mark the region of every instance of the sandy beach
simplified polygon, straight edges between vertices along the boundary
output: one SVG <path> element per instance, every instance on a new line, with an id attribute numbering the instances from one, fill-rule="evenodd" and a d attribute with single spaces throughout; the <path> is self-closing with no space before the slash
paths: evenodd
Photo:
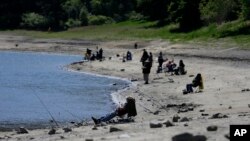
<path id="1" fill-rule="evenodd" d="M 0 132 L 0 140 L 17 141 L 38 140 L 46 141 L 59 140 L 82 141 L 99 141 L 103 140 L 114 141 L 120 140 L 139 141 L 181 141 L 173 137 L 180 134 L 186 133 L 186 139 L 191 138 L 195 141 L 201 141 L 205 140 L 212 141 L 228 141 L 230 125 L 241 124 L 250 124 L 250 50 L 239 50 L 237 46 L 230 48 L 222 48 L 219 44 L 212 47 L 193 44 L 174 44 L 163 40 L 141 41 L 96 41 L 74 40 L 50 39 L 34 39 L 27 37 L 18 36 L 0 35 L 0 50 L 5 51 L 28 51 L 57 53 L 76 54 L 83 55 L 87 48 L 91 49 L 95 52 L 97 46 L 104 49 L 105 61 L 77 62 L 65 66 L 70 70 L 108 76 L 113 76 L 132 81 L 132 86 L 112 95 L 117 101 L 122 103 L 128 95 L 135 98 L 138 115 L 134 118 L 135 122 L 111 124 L 105 124 L 101 126 L 95 126 L 91 120 L 79 127 L 73 126 L 71 132 L 66 132 L 61 128 L 56 129 L 56 134 L 48 135 L 49 129 L 45 129 L 29 130 L 29 134 L 19 134 L 15 131 L 7 132 Z M 172 75 L 168 73 L 161 73 L 157 74 L 156 71 L 158 65 L 157 58 L 160 51 L 162 51 L 164 58 L 174 59 L 177 64 L 181 58 L 186 66 L 187 75 Z M 142 49 L 152 52 L 154 61 L 151 71 L 149 84 L 145 85 L 143 79 L 140 58 L 142 54 Z M 204 91 L 200 93 L 195 93 L 183 95 L 182 91 L 193 79 L 197 73 L 201 73 L 204 80 Z M 128 50 L 132 52 L 133 60 L 131 61 L 122 62 L 122 57 Z M 138 48 L 134 50 L 134 43 L 138 43 Z"/>

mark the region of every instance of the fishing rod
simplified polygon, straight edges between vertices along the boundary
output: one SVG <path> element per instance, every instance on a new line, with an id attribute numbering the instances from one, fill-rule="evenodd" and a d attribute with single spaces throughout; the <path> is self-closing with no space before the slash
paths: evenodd
<path id="1" fill-rule="evenodd" d="M 56 105 L 54 102 L 54 105 L 58 106 L 63 110 L 67 112 L 69 114 L 74 118 L 78 120 L 78 122 L 81 121 L 79 122 L 84 122 L 84 120 L 81 120 L 83 119 L 78 116 L 74 114 L 67 109 L 61 106 L 62 105 Z M 68 92 L 71 94 L 72 94 L 72 92 Z"/>
<path id="2" fill-rule="evenodd" d="M 50 116 L 52 120 L 56 125 L 58 127 L 60 127 L 56 120 L 55 119 L 52 115 L 51 113 L 44 103 L 40 97 L 36 94 L 34 89 L 31 89 L 34 91 L 34 95 L 37 97 L 41 104 L 41 106 L 42 104 L 44 108 Z"/>
<path id="3" fill-rule="evenodd" d="M 56 121 L 55 119 L 50 112 L 40 97 L 35 93 L 34 92 L 35 95 L 39 100 L 43 106 L 49 114 L 53 121 L 54 123 L 55 121 L 55 123 L 59 128 L 59 125 Z M 70 115 L 78 120 L 78 122 L 81 121 L 79 122 L 84 122 L 84 120 L 83 120 L 79 117 L 68 110 L 59 105 L 55 105 L 58 106 L 65 111 L 70 114 Z"/>
<path id="4" fill-rule="evenodd" d="M 78 116 L 74 114 L 68 110 L 64 108 L 61 106 L 60 106 L 62 109 L 68 113 L 73 117 L 77 119 L 81 122 L 83 122 L 83 120 Z"/>
<path id="5" fill-rule="evenodd" d="M 144 97 L 148 98 L 152 100 L 151 102 L 155 105 L 160 106 L 158 107 L 162 107 L 165 105 L 163 105 L 156 100 L 151 97 L 148 96 L 144 94 L 143 93 L 139 88 L 138 91 L 138 92 L 144 95 Z M 140 104 L 143 108 L 147 110 L 152 112 L 152 111 L 144 106 L 145 105 Z M 166 111 L 168 111 L 164 108 L 162 108 Z"/>

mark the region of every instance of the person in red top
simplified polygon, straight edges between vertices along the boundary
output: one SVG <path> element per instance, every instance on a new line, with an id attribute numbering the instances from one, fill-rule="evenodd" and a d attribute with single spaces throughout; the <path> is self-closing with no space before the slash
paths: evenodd
<path id="1" fill-rule="evenodd" d="M 93 120 L 95 124 L 98 124 L 102 122 L 106 122 L 111 120 L 112 119 L 117 116 L 122 117 L 127 114 L 127 118 L 128 117 L 136 116 L 137 114 L 135 103 L 135 99 L 131 97 L 127 97 L 126 100 L 126 102 L 123 107 L 121 107 L 117 108 L 114 112 L 110 113 L 105 116 L 102 117 L 98 119 L 94 117 L 92 117 L 92 121 Z"/>

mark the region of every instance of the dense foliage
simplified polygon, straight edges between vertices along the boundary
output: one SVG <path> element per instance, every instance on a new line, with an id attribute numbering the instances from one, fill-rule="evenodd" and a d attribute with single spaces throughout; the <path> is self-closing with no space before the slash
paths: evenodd
<path id="1" fill-rule="evenodd" d="M 12 29 L 19 28 L 41 30 L 64 30 L 68 28 L 90 25 L 97 25 L 128 20 L 137 20 L 158 21 L 158 26 L 162 26 L 174 23 L 180 25 L 176 31 L 181 31 L 188 32 L 210 24 L 220 24 L 231 21 L 238 20 L 250 20 L 250 0 L 0 0 L 0 29 Z"/>

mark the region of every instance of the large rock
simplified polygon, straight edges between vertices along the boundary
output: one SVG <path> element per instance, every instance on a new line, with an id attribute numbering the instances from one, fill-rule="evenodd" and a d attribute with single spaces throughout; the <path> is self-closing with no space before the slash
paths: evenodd
<path id="1" fill-rule="evenodd" d="M 201 135 L 193 136 L 192 134 L 188 133 L 184 133 L 177 135 L 173 137 L 172 136 L 172 141 L 206 141 L 207 139 L 205 136 Z"/>
<path id="2" fill-rule="evenodd" d="M 186 117 L 182 117 L 184 118 L 180 119 L 180 122 L 187 122 L 191 120 Z"/>
<path id="3" fill-rule="evenodd" d="M 207 131 L 217 131 L 218 127 L 216 126 L 208 126 L 207 129 Z"/>
<path id="4" fill-rule="evenodd" d="M 56 133 L 56 130 L 52 128 L 48 133 L 50 135 L 52 135 Z"/>
<path id="5" fill-rule="evenodd" d="M 178 122 L 179 118 L 180 119 L 179 115 L 174 115 L 173 120 L 173 122 Z"/>
<path id="6" fill-rule="evenodd" d="M 172 136 L 172 141 L 193 141 L 192 138 L 193 140 L 193 135 L 189 133 L 185 133 L 177 135 L 173 137 Z"/>
<path id="7" fill-rule="evenodd" d="M 198 135 L 194 136 L 192 141 L 206 141 L 208 139 L 203 135 Z"/>
<path id="8" fill-rule="evenodd" d="M 67 128 L 63 128 L 63 129 L 65 133 L 70 132 L 73 130 L 71 128 L 65 127 Z"/>
<path id="9" fill-rule="evenodd" d="M 150 128 L 161 128 L 163 126 L 162 123 L 156 121 L 152 121 L 151 123 L 150 121 Z"/>
<path id="10" fill-rule="evenodd" d="M 167 121 L 162 124 L 166 125 L 166 127 L 170 127 L 175 125 L 171 122 L 169 121 Z"/>
<path id="11" fill-rule="evenodd" d="M 224 118 L 228 118 L 228 116 L 220 113 L 218 113 L 214 114 L 211 118 L 212 119 Z"/>
<path id="12" fill-rule="evenodd" d="M 115 132 L 122 131 L 124 130 L 111 126 L 110 128 L 110 132 Z"/>
<path id="13" fill-rule="evenodd" d="M 178 111 L 178 113 L 188 112 L 189 111 L 187 107 L 183 107 L 184 108 L 180 108 Z"/>
<path id="14" fill-rule="evenodd" d="M 19 134 L 28 134 L 28 130 L 26 128 L 22 127 L 20 127 L 17 132 Z"/>

